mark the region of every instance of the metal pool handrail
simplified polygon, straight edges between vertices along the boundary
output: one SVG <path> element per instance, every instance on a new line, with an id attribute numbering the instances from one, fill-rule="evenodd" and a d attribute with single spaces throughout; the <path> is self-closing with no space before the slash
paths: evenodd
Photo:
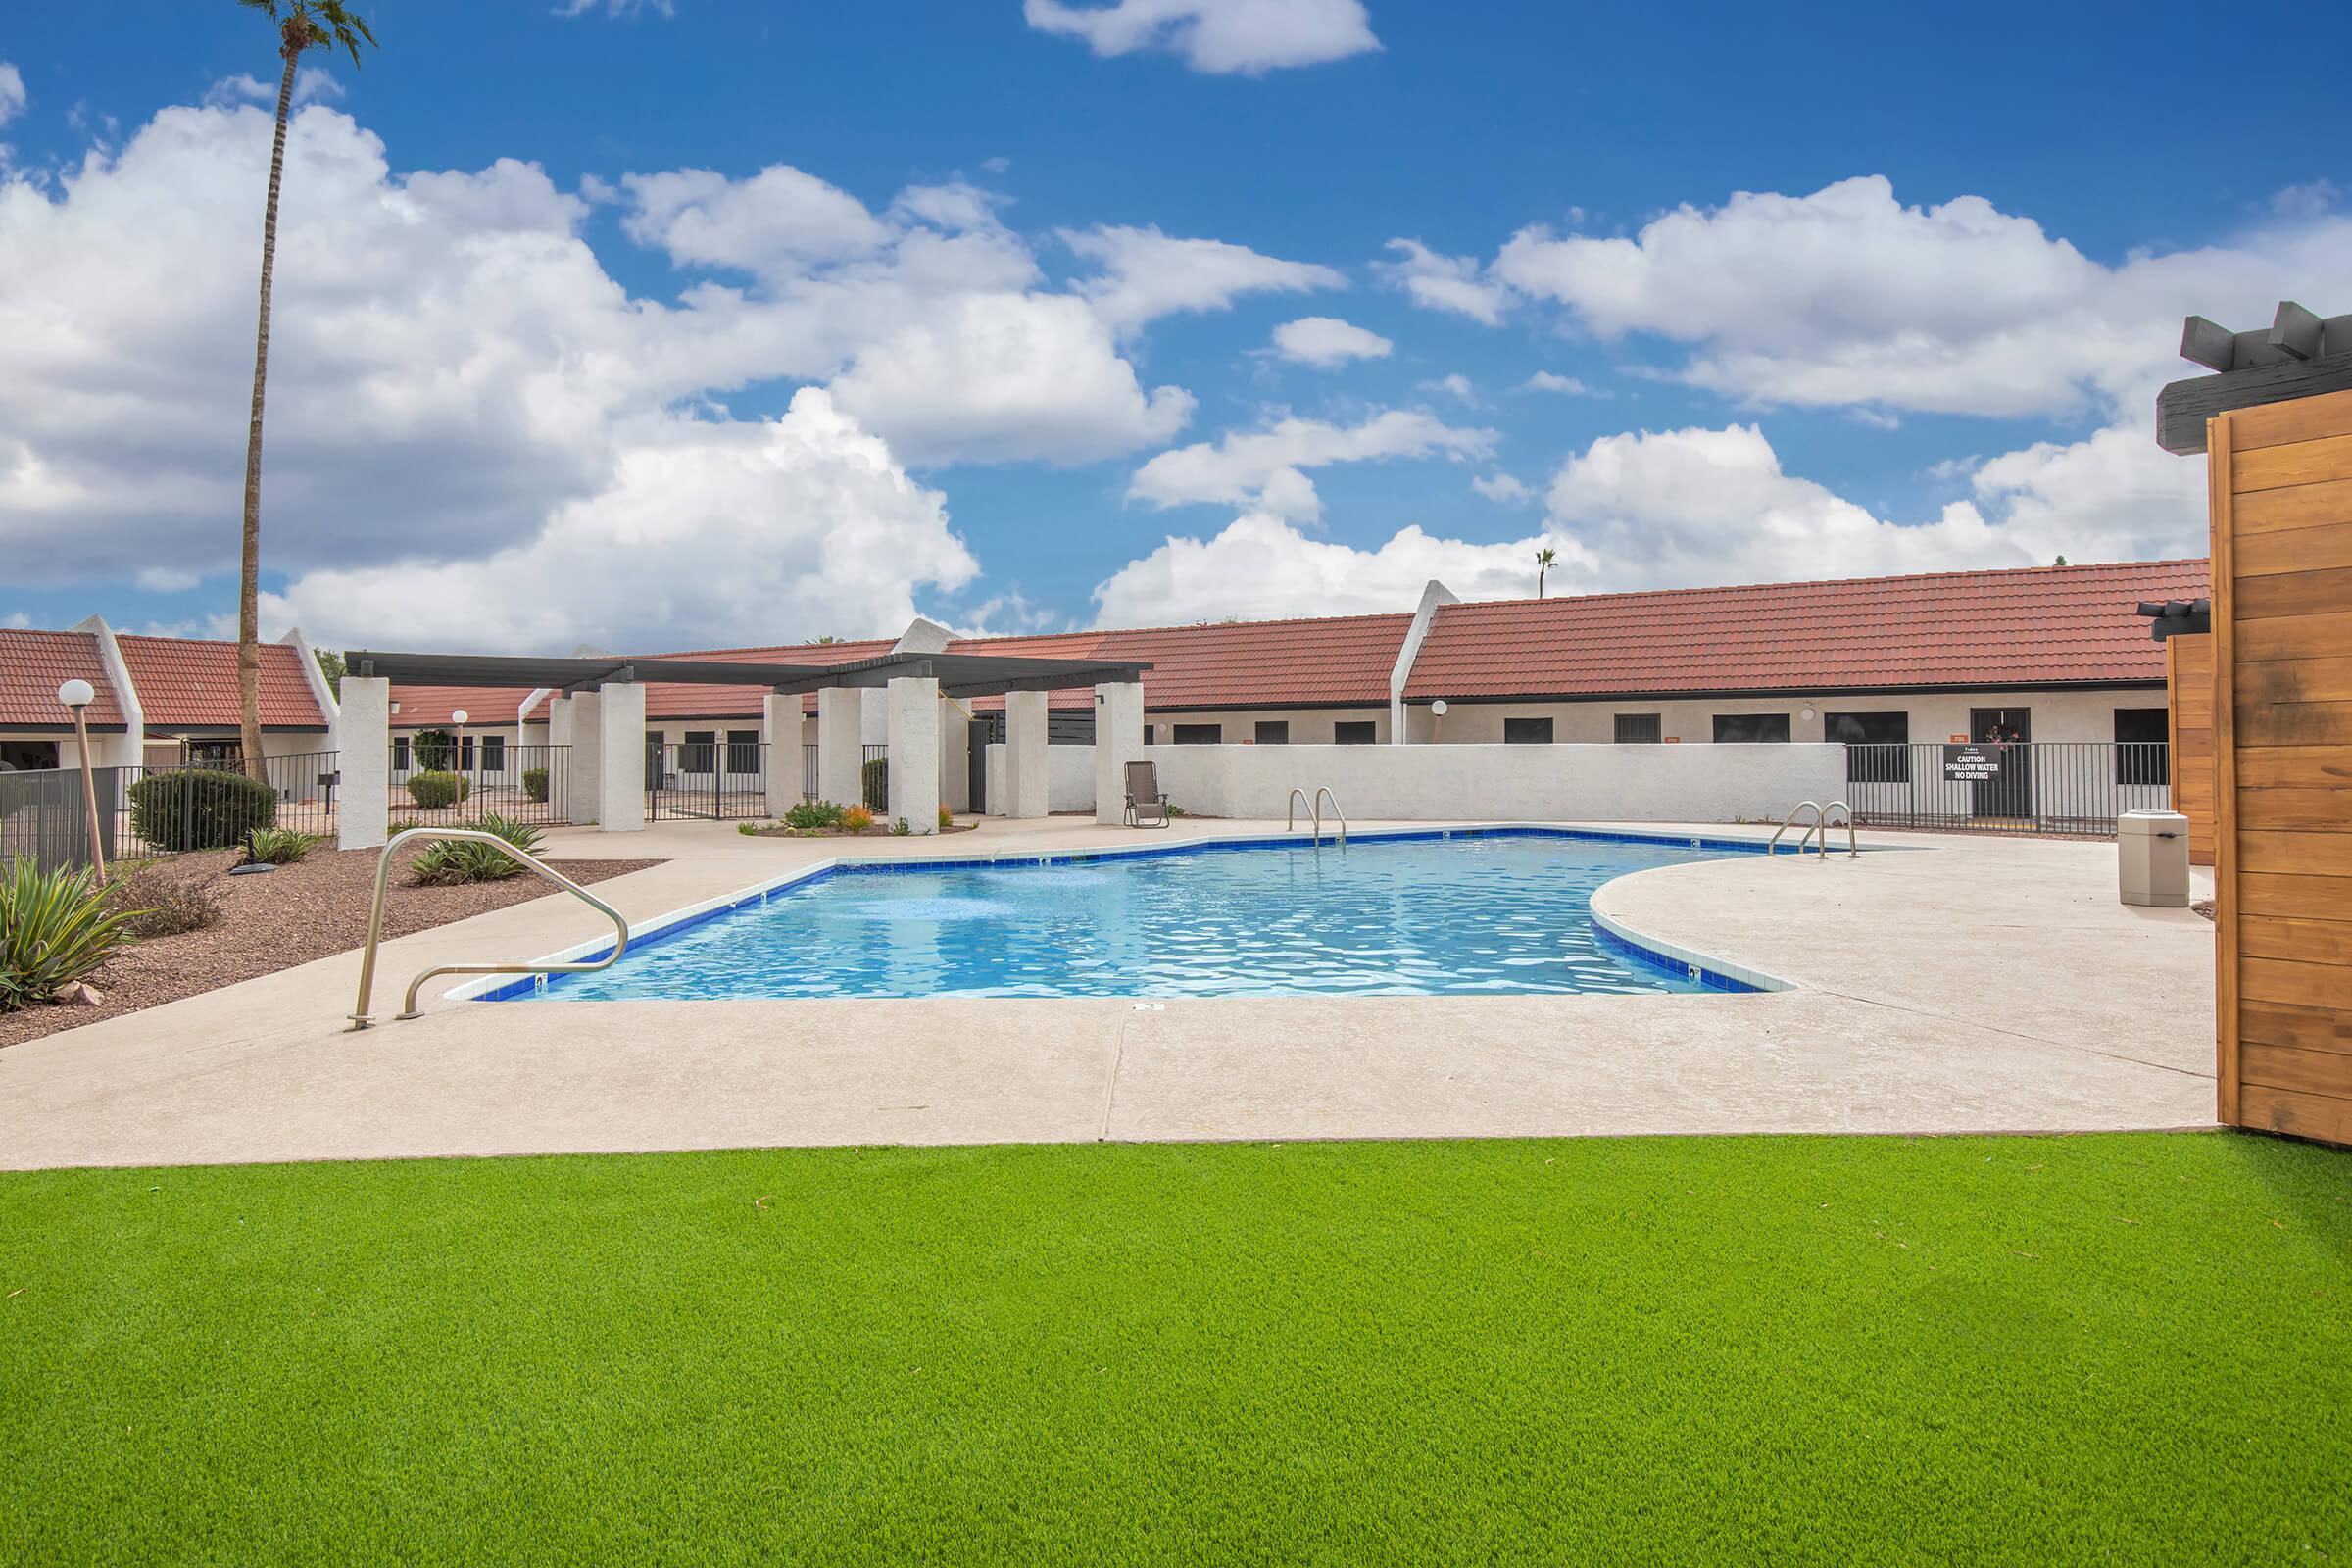
<path id="1" fill-rule="evenodd" d="M 1298 786 L 1292 786 L 1286 799 L 1286 832 L 1295 831 L 1296 823 L 1296 804 L 1310 804 L 1310 816 L 1316 808 L 1303 788 Z"/>
<path id="2" fill-rule="evenodd" d="M 1333 806 L 1335 817 L 1339 820 L 1339 843 L 1345 848 L 1348 833 L 1347 820 L 1334 792 L 1327 786 L 1318 785 L 1314 800 L 1316 834 L 1319 843 L 1319 806 L 1324 799 L 1328 798 Z"/>
<path id="3" fill-rule="evenodd" d="M 349 1033 L 371 1027 L 369 1008 L 378 948 L 380 943 L 393 851 L 416 839 L 478 842 L 494 846 L 546 880 L 581 899 L 613 921 L 617 940 L 609 954 L 594 962 L 461 964 L 439 965 L 420 972 L 410 982 L 398 1020 L 416 1018 L 416 995 L 424 982 L 438 975 L 524 973 L 557 974 L 593 972 L 612 966 L 626 951 L 629 934 L 626 921 L 615 908 L 527 852 L 485 830 L 418 826 L 394 835 L 379 856 L 357 1000 Z"/>
<path id="4" fill-rule="evenodd" d="M 1768 844 L 1767 855 L 1777 855 L 1777 847 L 1783 836 L 1801 814 L 1810 809 L 1814 818 L 1807 826 L 1796 853 L 1800 855 L 1811 842 L 1815 828 L 1821 824 L 1824 815 L 1823 808 L 1817 801 L 1805 800 L 1793 808 L 1775 832 Z M 1826 828 L 1823 835 L 1826 850 Z"/>
<path id="5" fill-rule="evenodd" d="M 1296 831 L 1296 805 L 1302 802 L 1309 805 L 1313 842 L 1320 843 L 1320 806 L 1327 797 L 1333 806 L 1335 816 L 1340 822 L 1339 841 L 1344 847 L 1347 841 L 1347 820 L 1334 793 L 1328 786 L 1318 785 L 1311 799 L 1304 787 L 1293 786 L 1286 800 L 1286 832 Z"/>
<path id="6" fill-rule="evenodd" d="M 1848 832 L 1848 858 L 1858 858 L 1853 807 L 1843 800 L 1834 800 L 1821 809 L 1821 843 L 1820 858 L 1826 859 L 1828 854 L 1829 832 L 1832 826 L 1831 814 L 1842 809 L 1844 813 L 1843 824 Z"/>

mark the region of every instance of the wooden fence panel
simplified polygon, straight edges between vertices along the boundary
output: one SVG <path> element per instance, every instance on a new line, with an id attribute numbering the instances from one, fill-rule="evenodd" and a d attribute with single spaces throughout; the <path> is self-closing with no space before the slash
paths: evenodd
<path id="1" fill-rule="evenodd" d="M 2175 636 L 2167 641 L 2172 806 L 2188 818 L 2192 864 L 2215 864 L 2214 658 L 2210 635 Z"/>
<path id="2" fill-rule="evenodd" d="M 2171 640 L 2176 800 L 2194 801 L 2190 753 L 2200 729 L 2211 736 L 2218 931 L 2219 1120 L 2317 1139 L 2352 1144 L 2352 392 L 2222 414 L 2211 424 L 2208 452 L 2214 573 L 2213 635 Z M 2200 710 L 2193 690 L 2198 658 L 2211 661 L 2210 698 Z M 2194 854 L 2198 814 L 2185 803 Z"/>

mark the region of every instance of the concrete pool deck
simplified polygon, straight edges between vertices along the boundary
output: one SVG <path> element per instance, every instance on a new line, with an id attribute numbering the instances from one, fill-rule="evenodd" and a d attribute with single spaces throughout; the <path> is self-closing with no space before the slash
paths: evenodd
<path id="1" fill-rule="evenodd" d="M 2113 843 L 1865 833 L 1863 843 L 1907 850 L 1846 861 L 1745 857 L 1641 871 L 1604 887 L 1595 909 L 1643 938 L 1790 980 L 1795 990 L 1749 995 L 1284 999 L 612 1002 L 553 1006 L 450 1002 L 428 985 L 421 1018 L 346 1034 L 360 960 L 355 952 L 0 1051 L 0 1168 L 861 1144 L 1769 1132 L 1942 1133 L 2211 1126 L 2213 1109 L 2213 926 L 2187 910 L 2128 909 L 2116 903 Z M 1189 820 L 1160 835 L 1053 819 L 987 824 L 945 841 L 749 839 L 728 823 L 663 823 L 625 838 L 568 829 L 550 836 L 551 857 L 666 856 L 666 862 L 597 886 L 634 923 L 842 855 L 963 858 L 1279 833 L 1282 824 Z M 384 944 L 374 1013 L 388 1020 L 410 976 L 438 962 L 541 956 L 610 930 L 593 909 L 557 895 Z M 1627 824 L 1627 831 L 1764 838 L 1765 829 Z"/>

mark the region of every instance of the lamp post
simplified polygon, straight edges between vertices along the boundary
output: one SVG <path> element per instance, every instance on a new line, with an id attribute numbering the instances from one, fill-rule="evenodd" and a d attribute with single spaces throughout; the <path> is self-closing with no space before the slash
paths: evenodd
<path id="1" fill-rule="evenodd" d="M 77 677 L 62 683 L 57 692 L 58 701 L 72 711 L 74 720 L 82 778 L 86 820 L 90 838 L 90 855 L 97 881 L 103 887 L 106 875 L 95 793 L 93 768 L 86 727 L 85 709 L 96 697 L 93 685 Z"/>
<path id="2" fill-rule="evenodd" d="M 453 770 L 457 772 L 461 779 L 460 806 L 470 789 L 470 782 L 467 778 L 464 751 L 464 730 L 469 715 L 466 710 L 457 709 L 451 714 L 455 731 L 456 753 L 452 760 Z"/>

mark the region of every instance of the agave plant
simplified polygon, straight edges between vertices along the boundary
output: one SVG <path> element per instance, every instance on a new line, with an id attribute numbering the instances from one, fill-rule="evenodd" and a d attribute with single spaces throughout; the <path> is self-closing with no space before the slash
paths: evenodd
<path id="1" fill-rule="evenodd" d="M 319 841 L 317 837 L 290 828 L 257 827 L 248 832 L 246 847 L 249 862 L 278 865 L 290 864 L 302 860 Z"/>
<path id="2" fill-rule="evenodd" d="M 425 848 L 410 864 L 411 879 L 417 885 L 452 885 L 508 879 L 523 871 L 523 864 L 496 846 L 462 840 L 440 840 Z M 536 851 L 544 835 L 541 829 L 490 813 L 473 825 L 527 853 Z"/>
<path id="3" fill-rule="evenodd" d="M 127 938 L 126 924 L 146 910 L 116 910 L 90 873 L 79 870 L 43 871 L 29 859 L 20 859 L 0 877 L 0 1013 L 53 999 L 60 990 L 98 969 Z"/>

